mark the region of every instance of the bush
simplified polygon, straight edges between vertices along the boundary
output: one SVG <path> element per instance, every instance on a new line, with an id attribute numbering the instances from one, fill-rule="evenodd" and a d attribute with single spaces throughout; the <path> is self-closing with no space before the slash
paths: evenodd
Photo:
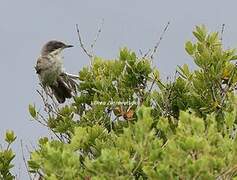
<path id="1" fill-rule="evenodd" d="M 7 143 L 6 148 L 3 148 L 0 144 L 0 179 L 8 180 L 12 180 L 16 177 L 9 171 L 15 166 L 12 164 L 13 158 L 14 160 L 15 155 L 10 146 L 15 141 L 16 137 L 13 131 L 8 130 L 5 134 L 5 142 Z"/>
<path id="2" fill-rule="evenodd" d="M 125 48 L 121 50 L 118 58 L 114 60 L 105 60 L 95 56 L 90 67 L 83 67 L 79 74 L 78 94 L 70 104 L 60 107 L 51 102 L 51 106 L 46 106 L 46 115 L 42 115 L 34 106 L 30 105 L 29 109 L 33 118 L 49 127 L 55 135 L 55 140 L 50 140 L 45 137 L 40 139 L 38 149 L 32 152 L 28 163 L 32 174 L 47 179 L 189 179 L 226 179 L 236 177 L 237 172 L 236 112 L 236 98 L 234 91 L 237 80 L 235 61 L 237 57 L 233 49 L 224 49 L 217 33 L 208 33 L 204 26 L 197 26 L 193 33 L 197 40 L 193 42 L 188 41 L 185 45 L 186 52 L 191 56 L 198 68 L 191 73 L 187 64 L 177 68 L 177 76 L 174 82 L 163 82 L 159 77 L 159 71 L 151 65 L 150 57 L 139 57 L 133 52 Z"/>

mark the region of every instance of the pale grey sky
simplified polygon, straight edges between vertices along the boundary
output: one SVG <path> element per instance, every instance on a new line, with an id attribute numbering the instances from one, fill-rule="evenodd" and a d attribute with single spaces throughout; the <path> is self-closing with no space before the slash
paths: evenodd
<path id="1" fill-rule="evenodd" d="M 237 15 L 236 10 L 237 4 L 236 0 L 183 0 L 175 1 L 168 0 L 164 1 L 160 0 L 102 0 L 96 1 L 89 0 L 85 1 L 79 0 L 41 0 L 37 1 L 31 0 L 0 0 L 0 50 L 1 54 L 0 61 L 0 98 L 1 102 L 0 109 L 1 118 L 0 135 L 0 145 L 3 141 L 3 135 L 6 129 L 10 129 L 14 130 L 18 138 L 13 148 L 17 153 L 17 158 L 16 162 L 18 166 L 21 160 L 20 147 L 20 138 L 27 145 L 34 144 L 40 136 L 47 135 L 47 131 L 38 124 L 29 120 L 28 107 L 28 103 L 34 103 L 39 107 L 41 103 L 35 90 L 38 84 L 38 79 L 33 68 L 41 47 L 46 41 L 53 39 L 61 40 L 76 46 L 64 52 L 66 70 L 71 73 L 77 73 L 83 66 L 88 64 L 88 59 L 80 49 L 75 28 L 75 24 L 79 24 L 82 36 L 85 42 L 89 43 L 93 40 L 99 24 L 104 17 L 104 24 L 101 35 L 97 43 L 95 50 L 97 55 L 107 58 L 116 58 L 118 55 L 119 48 L 126 46 L 137 52 L 140 49 L 144 51 L 154 46 L 168 21 L 171 23 L 159 48 L 159 52 L 155 57 L 155 63 L 158 67 L 163 77 L 173 74 L 176 66 L 186 63 L 193 65 L 192 61 L 186 54 L 184 50 L 184 44 L 186 40 L 193 39 L 192 35 L 192 31 L 195 25 L 204 24 L 211 30 L 220 31 L 222 23 L 226 23 L 226 28 L 224 34 L 224 42 L 226 47 L 236 47 L 237 43 L 237 26 L 236 19 Z M 21 179 L 25 179 L 25 173 L 23 173 Z M 20 168 L 24 170 L 23 162 Z"/>

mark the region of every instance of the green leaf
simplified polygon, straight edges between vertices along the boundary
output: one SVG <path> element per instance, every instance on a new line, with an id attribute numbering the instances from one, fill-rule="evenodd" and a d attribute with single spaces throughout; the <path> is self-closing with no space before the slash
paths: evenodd
<path id="1" fill-rule="evenodd" d="M 183 78 L 187 79 L 190 75 L 190 73 L 189 68 L 187 64 L 185 64 L 181 67 L 182 66 L 178 66 L 179 71 L 180 69 L 179 73 Z"/>
<path id="2" fill-rule="evenodd" d="M 188 41 L 187 43 L 186 41 L 185 48 L 186 52 L 190 55 L 193 55 L 194 51 L 194 48 L 191 42 L 192 41 Z"/>
<path id="3" fill-rule="evenodd" d="M 216 42 L 217 40 L 218 42 L 218 32 L 214 32 L 210 34 L 209 37 L 209 42 L 212 44 Z"/>
<path id="4" fill-rule="evenodd" d="M 29 104 L 28 109 L 31 116 L 31 117 L 35 119 L 37 115 L 37 113 L 34 105 Z"/>
<path id="5" fill-rule="evenodd" d="M 232 56 L 230 60 L 237 60 L 237 55 L 233 55 L 235 56 Z"/>
<path id="6" fill-rule="evenodd" d="M 196 38 L 201 42 L 205 41 L 204 40 L 204 39 L 201 35 L 194 31 L 193 33 Z"/>
<path id="7" fill-rule="evenodd" d="M 195 32 L 194 30 L 193 32 L 194 36 L 201 42 L 204 42 L 206 38 L 207 31 L 204 25 L 200 26 L 196 26 Z"/>
<path id="8" fill-rule="evenodd" d="M 9 143 L 10 144 L 15 141 L 16 137 L 13 131 L 11 130 L 7 130 L 5 136 L 5 141 Z"/>

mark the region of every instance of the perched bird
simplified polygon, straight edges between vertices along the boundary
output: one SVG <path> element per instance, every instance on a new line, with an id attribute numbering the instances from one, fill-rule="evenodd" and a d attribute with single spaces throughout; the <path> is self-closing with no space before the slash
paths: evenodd
<path id="1" fill-rule="evenodd" d="M 53 94 L 56 98 L 59 103 L 64 103 L 66 99 L 67 98 L 71 98 L 73 92 L 76 92 L 76 88 L 77 82 L 76 84 L 75 79 L 79 77 L 78 76 L 66 73 L 64 70 L 63 65 L 63 60 L 62 51 L 67 48 L 74 47 L 71 45 L 67 45 L 62 42 L 53 40 L 46 43 L 42 48 L 41 53 L 37 61 L 35 68 L 37 74 L 42 85 L 45 90 L 50 89 Z"/>

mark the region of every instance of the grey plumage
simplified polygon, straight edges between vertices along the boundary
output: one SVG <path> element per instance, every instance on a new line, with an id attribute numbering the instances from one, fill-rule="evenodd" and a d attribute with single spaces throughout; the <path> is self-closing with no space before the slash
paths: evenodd
<path id="1" fill-rule="evenodd" d="M 71 45 L 67 45 L 59 41 L 50 41 L 44 45 L 41 51 L 41 54 L 37 61 L 35 68 L 38 75 L 41 83 L 45 89 L 49 87 L 59 103 L 61 103 L 65 102 L 66 98 L 70 98 L 72 97 L 72 93 L 76 93 L 76 90 L 77 84 L 74 79 L 78 76 L 68 74 L 64 72 L 61 53 L 63 49 L 68 48 L 73 46 Z"/>

